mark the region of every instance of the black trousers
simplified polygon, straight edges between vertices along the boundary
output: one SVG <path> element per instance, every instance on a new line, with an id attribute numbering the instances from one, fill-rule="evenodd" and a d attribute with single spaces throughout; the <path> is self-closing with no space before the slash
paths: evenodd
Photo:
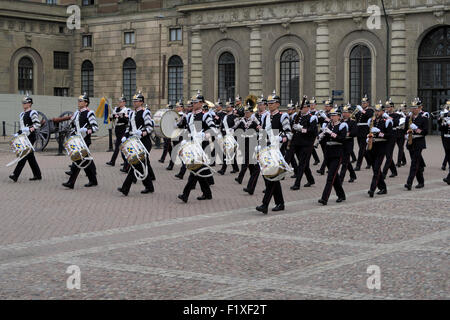
<path id="1" fill-rule="evenodd" d="M 370 159 L 370 163 L 372 166 L 372 170 L 373 174 L 370 187 L 370 191 L 375 191 L 377 187 L 381 190 L 387 189 L 382 171 L 382 164 L 387 152 L 388 144 L 389 142 L 383 143 L 385 142 L 374 142 L 372 150 L 368 151 L 367 155 Z"/>
<path id="2" fill-rule="evenodd" d="M 279 205 L 284 204 L 284 200 L 282 192 L 281 183 L 280 181 L 270 181 L 264 178 L 266 189 L 263 199 L 263 203 L 264 207 L 269 205 L 273 195 L 275 203 L 277 205 Z"/>
<path id="3" fill-rule="evenodd" d="M 355 179 L 357 178 L 356 174 L 353 168 L 351 161 L 351 153 L 353 152 L 344 151 L 344 153 L 342 159 L 342 165 L 340 173 L 340 179 L 342 184 L 344 181 L 347 170 L 349 171 L 350 177 L 350 178 Z"/>
<path id="4" fill-rule="evenodd" d="M 260 172 L 260 169 L 259 164 L 250 164 L 249 163 L 248 168 L 250 172 L 250 177 L 247 185 L 247 189 L 252 193 L 254 193 L 256 187 Z"/>
<path id="5" fill-rule="evenodd" d="M 341 181 L 338 175 L 339 168 L 342 162 L 342 157 L 327 157 L 325 160 L 328 169 L 328 173 L 326 183 L 322 195 L 322 200 L 328 201 L 332 190 L 334 187 L 337 196 L 341 198 L 345 198 L 345 193 L 343 189 Z"/>
<path id="6" fill-rule="evenodd" d="M 13 173 L 15 177 L 19 177 L 27 161 L 30 166 L 33 174 L 33 177 L 40 178 L 42 177 L 40 169 L 38 164 L 36 160 L 34 152 L 30 152 L 26 157 L 19 161 Z"/>
<path id="7" fill-rule="evenodd" d="M 358 135 L 357 140 L 359 148 L 357 162 L 356 166 L 359 167 L 361 167 L 363 159 L 364 157 L 366 160 L 368 165 L 370 164 L 370 160 L 368 158 L 366 153 L 367 143 L 366 141 L 367 137 L 366 135 L 362 136 Z"/>
<path id="8" fill-rule="evenodd" d="M 406 164 L 406 158 L 404 149 L 405 143 L 405 137 L 403 131 L 397 133 L 396 142 L 396 143 L 398 147 L 398 152 L 397 163 L 402 163 Z"/>
<path id="9" fill-rule="evenodd" d="M 208 182 L 207 178 L 201 177 L 198 176 L 191 172 L 188 179 L 187 183 L 183 191 L 183 196 L 187 198 L 188 198 L 191 191 L 195 186 L 197 182 L 200 184 L 200 187 L 203 193 L 206 197 L 211 197 L 212 195 L 209 182 Z M 206 170 L 202 172 L 202 174 L 207 174 L 211 172 L 208 170 Z"/>
<path id="10" fill-rule="evenodd" d="M 445 154 L 444 159 L 442 164 L 443 165 L 441 166 L 445 168 L 447 165 L 448 164 L 450 169 L 450 153 L 448 150 L 450 143 L 450 138 L 447 138 L 443 136 L 441 136 L 442 142 L 444 148 Z"/>
<path id="11" fill-rule="evenodd" d="M 396 143 L 396 138 L 392 138 L 388 140 L 386 150 L 386 161 L 383 170 L 383 175 L 386 176 L 388 172 L 389 168 L 390 169 L 392 174 L 397 175 L 397 171 L 396 166 L 393 159 L 394 154 L 394 150 Z"/>
<path id="12" fill-rule="evenodd" d="M 168 153 L 170 158 L 170 154 L 172 151 L 172 146 L 171 139 L 164 138 L 163 141 L 164 139 L 163 151 L 160 160 L 164 162 L 167 155 Z"/>
<path id="13" fill-rule="evenodd" d="M 111 163 L 114 164 L 115 164 L 117 158 L 120 151 L 121 140 L 124 135 L 125 131 L 125 130 L 117 130 L 115 131 L 116 137 L 113 154 L 111 158 Z M 122 153 L 121 155 L 124 162 L 125 163 L 126 163 L 126 159 L 124 155 Z"/>
<path id="14" fill-rule="evenodd" d="M 243 163 L 241 166 L 241 168 L 238 175 L 237 179 L 238 179 L 241 184 L 242 182 L 249 166 L 249 164 L 247 163 Z"/>
<path id="15" fill-rule="evenodd" d="M 422 157 L 422 149 L 409 149 L 410 156 L 411 160 L 411 164 L 409 174 L 407 179 L 407 183 L 408 185 L 412 185 L 414 178 L 417 178 L 418 183 L 420 184 L 424 183 L 424 178 L 423 174 L 424 170 L 424 166 L 425 164 Z"/>
<path id="16" fill-rule="evenodd" d="M 295 146 L 291 145 L 286 151 L 285 158 L 286 163 L 287 163 L 293 167 L 295 173 L 298 169 L 298 165 L 297 162 L 295 158 Z"/>
<path id="17" fill-rule="evenodd" d="M 324 159 L 321 165 L 320 170 L 321 172 L 325 171 L 326 163 L 326 144 L 322 142 L 321 141 L 320 145 L 322 149 L 323 153 L 323 159 Z"/>
<path id="18" fill-rule="evenodd" d="M 89 182 L 96 183 L 97 183 L 96 174 L 96 167 L 94 161 L 92 160 L 89 165 L 85 168 L 84 167 L 84 172 L 85 172 L 89 180 Z M 72 162 L 71 169 L 71 174 L 68 182 L 71 184 L 75 184 L 76 181 L 81 169 L 77 167 L 74 162 L 73 164 Z M 80 164 L 82 161 L 80 160 L 75 163 Z"/>
<path id="19" fill-rule="evenodd" d="M 312 156 L 315 162 L 319 162 L 320 160 L 316 151 L 314 147 L 313 149 L 312 154 Z"/>
<path id="20" fill-rule="evenodd" d="M 186 172 L 186 167 L 184 163 L 182 163 L 179 171 L 178 176 L 182 177 L 181 178 L 181 180 L 184 176 Z"/>
<path id="21" fill-rule="evenodd" d="M 315 181 L 310 168 L 310 159 L 312 154 L 312 150 L 314 149 L 313 145 L 308 146 L 294 146 L 294 154 L 298 157 L 299 163 L 296 172 L 296 177 L 294 185 L 299 187 L 304 173 L 309 183 L 314 184 Z"/>
<path id="22" fill-rule="evenodd" d="M 227 164 L 225 160 L 225 152 L 223 153 L 222 162 L 223 160 L 222 166 L 220 170 L 221 171 L 225 173 L 227 168 Z M 237 162 L 237 158 L 235 155 L 232 165 L 232 167 L 234 171 L 239 171 L 239 168 Z"/>
<path id="23" fill-rule="evenodd" d="M 141 164 L 137 164 L 135 168 L 131 167 L 125 180 L 122 186 L 122 190 L 129 192 L 130 189 L 132 184 L 133 180 L 135 180 L 135 173 L 134 175 L 135 170 L 138 170 L 138 172 L 143 173 L 143 168 Z M 150 174 L 150 168 L 151 168 L 149 160 L 147 156 L 146 161 L 147 168 L 149 171 L 146 178 L 142 181 L 144 186 L 149 189 L 154 189 L 152 178 Z"/>

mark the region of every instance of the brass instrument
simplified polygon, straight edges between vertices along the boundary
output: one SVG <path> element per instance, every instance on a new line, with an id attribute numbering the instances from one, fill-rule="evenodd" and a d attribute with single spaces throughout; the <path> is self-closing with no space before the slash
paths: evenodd
<path id="1" fill-rule="evenodd" d="M 359 112 L 358 108 L 355 107 L 355 109 L 352 113 L 350 117 L 351 120 L 356 120 L 356 114 Z"/>
<path id="2" fill-rule="evenodd" d="M 376 115 L 374 112 L 374 116 L 371 119 L 371 124 L 370 122 L 369 130 L 368 139 L 367 150 L 371 150 L 373 146 L 373 136 L 374 136 L 371 130 L 373 128 L 375 119 L 376 119 Z"/>
<path id="3" fill-rule="evenodd" d="M 245 105 L 249 104 L 252 108 L 253 106 L 253 112 L 256 112 L 257 110 L 257 100 L 258 98 L 254 95 L 251 94 L 247 96 L 244 103 Z"/>
<path id="4" fill-rule="evenodd" d="M 407 144 L 410 145 L 412 145 L 413 139 L 413 129 L 412 131 L 411 126 L 413 122 L 413 114 L 411 114 L 409 120 L 408 129 L 407 134 L 408 132 L 408 140 Z"/>

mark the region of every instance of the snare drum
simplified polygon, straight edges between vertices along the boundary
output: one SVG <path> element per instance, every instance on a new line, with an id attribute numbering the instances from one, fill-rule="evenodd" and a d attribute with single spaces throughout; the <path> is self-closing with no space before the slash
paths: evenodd
<path id="1" fill-rule="evenodd" d="M 66 140 L 64 144 L 64 147 L 72 162 L 75 162 L 90 157 L 90 152 L 84 140 L 81 135 L 73 135 Z"/>
<path id="2" fill-rule="evenodd" d="M 13 151 L 14 151 L 17 158 L 22 158 L 24 157 L 33 151 L 34 151 L 34 149 L 26 134 L 23 133 L 19 135 L 12 138 L 10 142 L 10 145 Z"/>
<path id="3" fill-rule="evenodd" d="M 259 151 L 256 156 L 261 169 L 262 175 L 267 179 L 271 181 L 276 181 L 280 180 L 289 172 L 294 171 L 290 167 L 286 162 L 278 147 L 279 146 L 272 145 L 264 148 Z"/>
<path id="4" fill-rule="evenodd" d="M 193 141 L 188 141 L 190 142 L 183 141 L 178 154 L 183 163 L 186 165 L 186 168 L 194 172 L 201 168 L 204 165 L 208 163 L 206 155 L 200 144 Z"/>
<path id="5" fill-rule="evenodd" d="M 134 165 L 145 161 L 146 156 L 146 152 L 147 152 L 145 147 L 142 143 L 139 138 L 135 136 L 132 136 L 129 138 L 120 145 L 120 149 L 129 164 Z"/>

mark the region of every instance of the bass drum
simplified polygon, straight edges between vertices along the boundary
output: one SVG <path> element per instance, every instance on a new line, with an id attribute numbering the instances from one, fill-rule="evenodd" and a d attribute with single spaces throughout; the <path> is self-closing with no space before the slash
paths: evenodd
<path id="1" fill-rule="evenodd" d="M 256 156 L 258 162 L 261 169 L 261 173 L 267 180 L 272 181 L 279 181 L 289 173 L 294 171 L 286 162 L 278 147 L 272 145 L 261 149 Z"/>
<path id="2" fill-rule="evenodd" d="M 180 136 L 182 129 L 176 128 L 176 124 L 180 118 L 179 114 L 173 110 L 167 109 L 160 109 L 155 113 L 153 117 L 154 125 L 154 130 L 156 135 L 161 138 L 165 138 L 174 139 Z"/>

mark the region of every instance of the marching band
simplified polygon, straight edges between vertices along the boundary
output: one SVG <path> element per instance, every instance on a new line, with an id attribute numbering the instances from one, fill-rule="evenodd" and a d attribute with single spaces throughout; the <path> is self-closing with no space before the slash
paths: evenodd
<path id="1" fill-rule="evenodd" d="M 405 143 L 410 156 L 410 166 L 405 188 L 410 191 L 416 178 L 416 189 L 425 188 L 424 172 L 426 165 L 422 154 L 426 146 L 426 137 L 429 133 L 429 113 L 424 111 L 422 102 L 416 97 L 409 107 L 404 102 L 397 111 L 391 99 L 371 107 L 367 95 L 362 99 L 361 105 L 353 106 L 349 103 L 338 107 L 331 98 L 324 102 L 324 110 L 317 110 L 315 97 L 309 100 L 304 96 L 301 104 L 291 102 L 286 113 L 279 110 L 281 99 L 275 91 L 267 98 L 250 96 L 244 102 L 240 96 L 223 104 L 220 99 L 213 105 L 199 92 L 184 105 L 182 100 L 160 111 L 153 117 L 144 102 L 145 98 L 141 92 L 136 93 L 132 99 L 134 110 L 127 108 L 127 99 L 122 95 L 110 118 L 114 124 L 116 139 L 112 156 L 106 165 L 114 167 L 120 151 L 124 163 L 122 171 L 128 174 L 118 191 L 127 197 L 132 184 L 140 180 L 145 188 L 141 193 L 153 193 L 155 176 L 150 163 L 150 154 L 152 146 L 151 134 L 155 133 L 165 140 L 163 154 L 159 161 L 163 163 L 167 153 L 171 159 L 166 170 L 172 170 L 178 155 L 181 161 L 180 172 L 174 176 L 181 180 L 189 169 L 189 178 L 179 198 L 186 204 L 198 181 L 202 193 L 197 200 L 212 200 L 213 175 L 216 157 L 222 160 L 222 167 L 216 172 L 224 176 L 228 165 L 232 165 L 232 173 L 240 173 L 235 180 L 241 185 L 247 170 L 251 173 L 244 191 L 250 195 L 254 194 L 259 175 L 263 176 L 265 187 L 262 203 L 255 209 L 267 215 L 272 196 L 276 205 L 271 211 L 281 211 L 286 208 L 281 183 L 289 173 L 294 173 L 295 182 L 289 189 L 299 191 L 304 174 L 308 182 L 303 187 L 310 187 L 316 183 L 310 167 L 310 158 L 314 158 L 314 166 L 320 161 L 315 150 L 319 144 L 323 152 L 322 166 L 317 172 L 323 176 L 328 168 L 325 185 L 319 203 L 327 205 L 332 189 L 336 192 L 338 203 L 347 200 L 343 185 L 348 170 L 350 183 L 355 182 L 364 158 L 368 161 L 366 169 L 372 168 L 372 177 L 368 192 L 370 197 L 387 194 L 386 176 L 394 177 L 398 175 L 397 167 L 406 166 Z M 89 109 L 89 97 L 84 93 L 78 99 L 78 109 L 71 118 L 70 123 L 72 130 L 64 145 L 72 163 L 67 173 L 70 177 L 63 187 L 73 189 L 80 171 L 84 169 L 89 181 L 84 187 L 98 186 L 95 162 L 89 150 L 92 134 L 99 130 L 95 113 Z M 27 95 L 22 102 L 23 110 L 20 114 L 20 129 L 13 137 L 10 144 L 16 154 L 16 159 L 7 166 L 17 163 L 16 168 L 9 178 L 16 183 L 27 161 L 33 173 L 32 181 L 43 179 L 35 157 L 33 145 L 36 139 L 36 132 L 40 127 L 38 112 L 32 109 L 33 99 Z M 450 163 L 450 99 L 441 109 L 430 114 L 438 123 L 445 155 L 442 170 Z M 359 147 L 355 169 L 352 163 L 355 136 Z M 442 180 L 450 186 L 450 164 L 449 174 Z M 394 161 L 394 146 L 398 147 L 397 162 Z"/>

